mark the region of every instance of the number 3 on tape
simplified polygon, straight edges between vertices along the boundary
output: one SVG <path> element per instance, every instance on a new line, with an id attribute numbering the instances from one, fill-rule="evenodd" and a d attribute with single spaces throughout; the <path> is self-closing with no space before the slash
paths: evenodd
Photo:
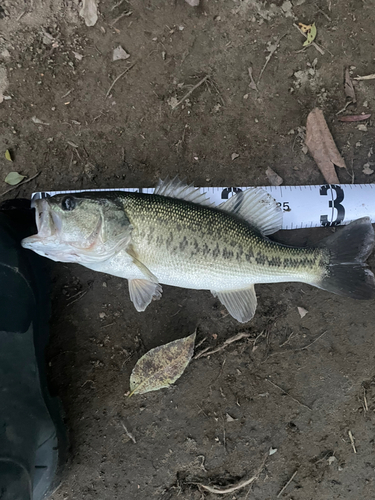
<path id="1" fill-rule="evenodd" d="M 326 227 L 331 226 L 335 226 L 340 225 L 343 221 L 345 217 L 345 207 L 341 204 L 344 199 L 344 191 L 340 186 L 336 185 L 331 185 L 327 184 L 320 187 L 320 191 L 319 192 L 321 196 L 327 196 L 329 192 L 331 196 L 331 200 L 329 200 L 328 205 L 332 210 L 330 220 L 328 215 L 320 215 L 320 221 L 321 225 Z M 334 209 L 336 209 L 336 219 L 334 219 Z"/>

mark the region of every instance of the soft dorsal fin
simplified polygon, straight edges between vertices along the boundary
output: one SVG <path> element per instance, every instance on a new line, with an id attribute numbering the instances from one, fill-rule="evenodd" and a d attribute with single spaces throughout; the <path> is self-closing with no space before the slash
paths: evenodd
<path id="1" fill-rule="evenodd" d="M 198 204 L 207 206 L 211 206 L 212 204 L 209 199 L 206 195 L 206 193 L 201 193 L 199 188 L 194 187 L 192 184 L 188 185 L 183 181 L 181 181 L 177 176 L 171 180 L 168 178 L 163 181 L 160 180 L 155 189 L 154 194 L 169 197 L 180 199 L 187 201 L 193 202 Z"/>
<path id="2" fill-rule="evenodd" d="M 218 206 L 218 208 L 224 211 L 238 215 L 247 221 L 264 235 L 269 235 L 281 229 L 282 223 L 282 210 L 278 207 L 276 202 L 273 197 L 261 188 L 250 188 L 243 192 L 239 192 L 228 200 Z"/>

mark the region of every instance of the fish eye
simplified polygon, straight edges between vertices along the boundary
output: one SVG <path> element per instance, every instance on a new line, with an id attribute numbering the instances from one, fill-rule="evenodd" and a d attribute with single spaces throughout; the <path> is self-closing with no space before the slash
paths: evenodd
<path id="1" fill-rule="evenodd" d="M 64 211 L 69 211 L 73 210 L 76 206 L 76 202 L 74 198 L 69 196 L 68 196 L 64 198 L 61 203 L 61 206 Z"/>

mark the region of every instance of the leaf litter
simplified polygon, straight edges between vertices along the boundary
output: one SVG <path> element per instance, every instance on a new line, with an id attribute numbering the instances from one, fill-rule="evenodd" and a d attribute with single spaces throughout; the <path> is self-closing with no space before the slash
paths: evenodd
<path id="1" fill-rule="evenodd" d="M 339 118 L 338 119 L 339 121 L 344 122 L 353 122 L 364 121 L 370 118 L 371 116 L 371 114 L 361 114 L 359 115 L 346 115 Z"/>
<path id="2" fill-rule="evenodd" d="M 6 183 L 12 186 L 14 186 L 18 184 L 24 179 L 27 177 L 16 172 L 11 172 L 6 176 L 5 181 Z"/>
<path id="3" fill-rule="evenodd" d="M 168 387 L 174 383 L 181 376 L 188 365 L 193 355 L 196 332 L 189 336 L 152 349 L 139 359 L 134 368 L 131 374 L 130 381 L 130 392 L 129 397 L 135 394 L 142 394 Z"/>
<path id="4" fill-rule="evenodd" d="M 339 182 L 335 169 L 335 165 L 341 168 L 347 168 L 344 160 L 337 148 L 324 117 L 322 110 L 315 108 L 309 114 L 307 118 L 306 129 L 306 145 L 323 175 L 327 183 L 332 184 L 338 184 Z"/>

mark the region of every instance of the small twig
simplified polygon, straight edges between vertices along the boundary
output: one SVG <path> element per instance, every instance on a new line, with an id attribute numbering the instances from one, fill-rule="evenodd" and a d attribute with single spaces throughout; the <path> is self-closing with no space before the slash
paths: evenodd
<path id="1" fill-rule="evenodd" d="M 121 5 L 124 1 L 125 0 L 121 0 L 113 6 L 110 10 L 111 12 Z"/>
<path id="2" fill-rule="evenodd" d="M 199 81 L 196 85 L 192 87 L 192 89 L 185 94 L 180 101 L 179 101 L 174 105 L 172 109 L 174 109 L 176 108 L 183 102 L 200 86 L 207 80 L 209 79 L 209 75 L 207 75 Z"/>
<path id="3" fill-rule="evenodd" d="M 316 49 L 321 55 L 324 55 L 325 53 L 322 47 L 315 42 L 314 41 L 309 45 L 313 45 Z M 297 24 L 293 23 L 293 26 L 295 26 L 301 34 L 307 38 L 307 34 L 306 34 L 301 30 Z M 306 48 L 301 49 L 301 51 L 307 50 L 306 49 Z"/>
<path id="4" fill-rule="evenodd" d="M 257 84 L 259 85 L 259 83 L 264 71 L 266 68 L 270 60 L 273 55 L 277 50 L 279 46 L 280 42 L 286 35 L 287 34 L 283 34 L 277 41 L 274 48 L 271 50 L 269 54 L 266 58 L 265 64 L 261 70 L 258 80 Z"/>
<path id="5" fill-rule="evenodd" d="M 198 487 L 199 487 L 209 492 L 220 495 L 231 493 L 247 486 L 257 480 L 265 465 L 266 461 L 268 457 L 268 453 L 255 475 L 248 479 L 243 481 L 241 481 L 234 485 L 227 487 L 222 488 L 217 486 L 211 486 L 198 483 Z"/>
<path id="6" fill-rule="evenodd" d="M 226 436 L 225 423 L 224 418 L 222 415 L 223 431 L 223 444 L 225 453 L 227 453 L 226 442 Z"/>
<path id="7" fill-rule="evenodd" d="M 288 337 L 286 341 L 285 341 L 281 344 L 279 345 L 279 349 L 280 348 L 287 344 L 293 336 L 294 334 L 294 332 L 291 332 L 291 333 Z"/>
<path id="8" fill-rule="evenodd" d="M 41 172 L 38 172 L 38 173 L 28 179 L 24 180 L 18 184 L 14 186 L 0 194 L 0 197 L 3 196 L 8 193 L 21 186 L 22 185 L 27 183 L 31 181 L 36 178 L 36 177 L 40 175 Z"/>
<path id="9" fill-rule="evenodd" d="M 353 104 L 353 101 L 349 100 L 351 101 L 349 101 L 345 104 L 344 108 L 343 108 L 336 113 L 336 117 L 337 116 L 345 111 L 346 111 L 347 107 L 351 104 Z"/>
<path id="10" fill-rule="evenodd" d="M 355 438 L 353 436 L 351 431 L 349 429 L 348 433 L 351 443 L 354 453 L 357 454 L 357 453 L 356 447 L 354 441 Z"/>
<path id="11" fill-rule="evenodd" d="M 85 290 L 79 293 L 81 294 L 76 298 L 67 304 L 67 306 L 69 306 L 81 299 L 88 293 L 88 290 Z"/>
<path id="12" fill-rule="evenodd" d="M 311 411 L 312 411 L 312 408 L 305 404 L 300 401 L 292 396 L 291 394 L 286 391 L 281 387 L 272 381 L 268 379 L 264 379 L 268 382 L 275 387 L 282 391 L 285 395 L 289 396 L 292 400 Z"/>
<path id="13" fill-rule="evenodd" d="M 239 340 L 243 338 L 247 338 L 251 335 L 250 334 L 243 332 L 242 332 L 228 339 L 220 346 L 214 349 L 210 350 L 207 348 L 203 349 L 202 351 L 195 355 L 193 359 L 198 359 L 201 357 L 206 357 L 211 355 L 224 349 L 230 344 Z"/>
<path id="14" fill-rule="evenodd" d="M 280 491 L 277 496 L 278 499 L 281 495 L 289 485 L 292 481 L 296 475 L 298 471 L 298 468 L 293 474 L 286 484 L 284 486 Z"/>
<path id="15" fill-rule="evenodd" d="M 124 17 L 129 17 L 132 13 L 132 11 L 127 11 L 129 12 L 125 12 L 118 16 L 110 25 L 112 27 L 120 20 Z"/>
<path id="16" fill-rule="evenodd" d="M 196 344 L 195 349 L 196 349 L 202 345 L 207 339 L 207 335 L 206 337 L 204 337 L 201 341 Z"/>
<path id="17" fill-rule="evenodd" d="M 249 87 L 253 90 L 257 90 L 255 91 L 259 92 L 257 85 L 253 77 L 253 71 L 252 66 L 249 66 L 248 69 L 248 73 L 250 78 L 250 82 Z"/>
<path id="18" fill-rule="evenodd" d="M 365 411 L 367 411 L 368 413 L 369 409 L 366 395 L 366 390 L 364 386 L 363 388 L 363 395 L 364 403 Z"/>
<path id="19" fill-rule="evenodd" d="M 111 322 L 111 323 L 104 325 L 101 326 L 101 329 L 103 329 L 113 325 L 114 323 L 115 322 Z"/>
<path id="20" fill-rule="evenodd" d="M 112 89 L 119 79 L 121 78 L 134 67 L 137 62 L 137 60 L 132 64 L 117 77 L 115 79 L 112 83 L 106 94 L 106 97 L 107 99 Z"/>
<path id="21" fill-rule="evenodd" d="M 308 348 L 320 339 L 327 331 L 324 331 L 310 343 L 300 348 L 294 349 L 294 351 L 296 351 L 303 350 Z"/>
<path id="22" fill-rule="evenodd" d="M 330 22 L 332 22 L 332 19 L 321 9 L 319 7 L 316 3 L 315 6 L 320 13 L 322 13 L 325 18 Z"/>
<path id="23" fill-rule="evenodd" d="M 62 96 L 61 95 L 61 99 L 62 99 L 68 96 L 72 91 L 72 89 L 67 92 L 67 93 Z"/>
<path id="24" fill-rule="evenodd" d="M 136 440 L 132 433 L 128 430 L 123 421 L 121 419 L 121 423 L 123 427 L 125 432 L 129 438 L 133 441 L 134 444 L 136 444 Z"/>

